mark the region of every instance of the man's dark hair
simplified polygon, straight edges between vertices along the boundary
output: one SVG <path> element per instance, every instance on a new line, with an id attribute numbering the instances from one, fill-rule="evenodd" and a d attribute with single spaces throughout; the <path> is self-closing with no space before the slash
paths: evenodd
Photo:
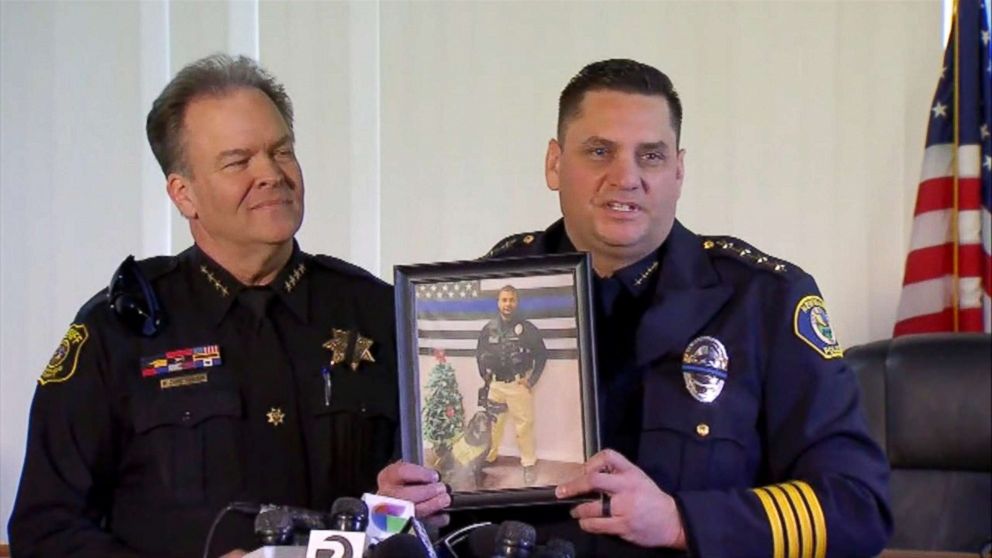
<path id="1" fill-rule="evenodd" d="M 291 134 L 293 129 L 293 114 L 292 103 L 282 84 L 253 60 L 244 56 L 232 57 L 225 54 L 214 54 L 189 64 L 180 70 L 166 86 L 153 104 L 146 121 L 146 132 L 150 146 L 165 176 L 172 172 L 189 171 L 183 148 L 183 128 L 186 109 L 193 100 L 206 96 L 220 96 L 237 89 L 254 88 L 264 93 L 274 104 L 286 122 Z"/>
<path id="2" fill-rule="evenodd" d="M 507 284 L 500 288 L 498 295 L 504 292 L 511 292 L 519 301 L 519 296 L 518 291 L 513 285 Z"/>
<path id="3" fill-rule="evenodd" d="M 682 104 L 670 78 L 654 67 L 630 59 L 610 59 L 592 63 L 586 66 L 570 80 L 560 95 L 557 127 L 558 141 L 563 143 L 567 122 L 580 115 L 580 106 L 586 92 L 604 90 L 647 95 L 657 95 L 666 99 L 670 110 L 671 124 L 676 134 L 676 148 L 679 141 L 682 118 Z"/>

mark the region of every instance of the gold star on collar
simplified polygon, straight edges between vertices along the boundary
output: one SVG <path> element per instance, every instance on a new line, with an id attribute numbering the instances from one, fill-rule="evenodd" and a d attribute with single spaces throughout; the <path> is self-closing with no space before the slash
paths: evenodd
<path id="1" fill-rule="evenodd" d="M 284 283 L 284 288 L 287 293 L 291 293 L 306 270 L 305 264 L 301 262 L 290 274 Z"/>
<path id="2" fill-rule="evenodd" d="M 218 280 L 206 265 L 201 265 L 199 271 L 205 275 L 208 281 L 223 297 L 227 297 L 229 293 L 228 289 Z"/>
<path id="3" fill-rule="evenodd" d="M 266 415 L 268 423 L 274 426 L 278 426 L 284 423 L 285 413 L 278 407 L 272 407 Z"/>
<path id="4" fill-rule="evenodd" d="M 350 364 L 350 368 L 356 372 L 361 362 L 370 362 L 374 363 L 375 361 L 371 353 L 371 348 L 373 344 L 372 340 L 363 336 L 359 333 L 357 337 L 356 345 L 353 354 Z"/>
<path id="5" fill-rule="evenodd" d="M 332 352 L 330 363 L 332 367 L 345 361 L 348 346 L 350 340 L 351 332 L 347 330 L 337 329 L 332 329 L 332 333 L 333 337 L 321 345 Z"/>

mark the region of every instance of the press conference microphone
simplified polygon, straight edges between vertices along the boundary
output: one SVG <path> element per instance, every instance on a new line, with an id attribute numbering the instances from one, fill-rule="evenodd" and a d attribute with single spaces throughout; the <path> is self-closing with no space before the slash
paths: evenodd
<path id="1" fill-rule="evenodd" d="M 536 537 L 536 532 L 533 526 L 519 521 L 503 521 L 497 531 L 495 541 L 495 552 L 490 556 L 494 558 L 529 558 L 535 547 Z"/>
<path id="2" fill-rule="evenodd" d="M 326 529 L 341 531 L 352 532 L 364 532 L 368 525 L 368 517 L 369 513 L 368 506 L 361 500 L 357 498 L 347 497 L 340 497 L 334 501 L 330 514 L 330 522 Z"/>
<path id="3" fill-rule="evenodd" d="M 415 535 L 404 533 L 393 535 L 386 539 L 373 548 L 370 554 L 370 558 L 431 558 L 432 555 L 419 539 Z"/>
<path id="4" fill-rule="evenodd" d="M 327 527 L 323 529 L 311 531 L 306 555 L 318 558 L 357 558 L 363 555 L 369 542 L 365 531 L 368 525 L 369 510 L 367 504 L 356 498 L 342 497 L 335 500 L 332 506 Z"/>
<path id="5" fill-rule="evenodd" d="M 317 529 L 324 529 L 327 523 L 326 515 L 324 513 L 306 509 L 287 506 L 261 505 L 255 518 L 254 525 L 255 534 L 259 537 L 264 545 L 286 545 L 295 543 L 294 534 L 298 531 L 309 531 Z"/>

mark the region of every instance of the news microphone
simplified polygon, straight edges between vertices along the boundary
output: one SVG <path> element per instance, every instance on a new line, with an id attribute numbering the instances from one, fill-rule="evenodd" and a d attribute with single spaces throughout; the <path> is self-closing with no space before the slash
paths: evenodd
<path id="1" fill-rule="evenodd" d="M 370 554 L 370 558 L 431 558 L 437 555 L 427 549 L 431 547 L 425 548 L 421 540 L 417 537 L 411 534 L 405 533 L 400 533 L 389 537 L 373 548 Z"/>
<path id="2" fill-rule="evenodd" d="M 254 531 L 264 545 L 287 545 L 297 543 L 293 535 L 298 531 L 309 531 L 319 529 L 325 529 L 327 522 L 326 515 L 316 511 L 286 506 L 262 505 L 254 520 Z"/>
<path id="3" fill-rule="evenodd" d="M 409 501 L 374 494 L 366 493 L 362 497 L 362 501 L 367 504 L 369 512 L 369 519 L 366 531 L 370 544 L 376 544 L 389 537 L 401 532 L 408 528 L 410 519 L 415 516 L 415 505 Z"/>
<path id="4" fill-rule="evenodd" d="M 364 532 L 368 525 L 369 508 L 361 499 L 349 497 L 340 497 L 334 501 L 330 514 L 330 521 L 326 528 L 333 530 L 351 532 Z"/>
<path id="5" fill-rule="evenodd" d="M 495 558 L 529 558 L 535 547 L 536 537 L 536 532 L 533 526 L 519 521 L 503 521 L 497 531 L 495 541 L 495 551 L 491 556 Z"/>
<path id="6" fill-rule="evenodd" d="M 369 510 L 367 505 L 359 499 L 350 497 L 342 497 L 334 500 L 329 517 L 329 521 L 326 529 L 314 530 L 310 532 L 306 555 L 307 558 L 360 558 L 365 552 L 369 543 L 365 531 L 368 525 Z"/>

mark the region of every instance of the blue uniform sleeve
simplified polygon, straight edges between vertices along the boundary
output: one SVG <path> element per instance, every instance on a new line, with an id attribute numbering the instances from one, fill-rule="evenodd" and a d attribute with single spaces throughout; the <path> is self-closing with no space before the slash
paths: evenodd
<path id="1" fill-rule="evenodd" d="M 58 556 L 129 558 L 139 556 L 125 547 L 101 526 L 108 519 L 115 467 L 115 427 L 110 394 L 105 382 L 105 347 L 94 324 L 81 321 L 72 325 L 39 381 L 31 407 L 26 455 L 21 480 L 9 525 L 9 532 L 12 555 L 25 558 Z"/>
<path id="2" fill-rule="evenodd" d="M 757 556 L 776 558 L 807 558 L 873 556 L 882 550 L 892 530 L 892 520 L 888 504 L 888 465 L 882 450 L 871 440 L 861 411 L 857 379 L 843 359 L 840 347 L 836 342 L 816 286 L 808 275 L 794 281 L 780 294 L 769 294 L 762 318 L 753 325 L 764 332 L 757 336 L 764 340 L 760 434 L 763 445 L 762 486 L 737 489 L 686 491 L 675 494 L 692 554 L 715 558 Z"/>

